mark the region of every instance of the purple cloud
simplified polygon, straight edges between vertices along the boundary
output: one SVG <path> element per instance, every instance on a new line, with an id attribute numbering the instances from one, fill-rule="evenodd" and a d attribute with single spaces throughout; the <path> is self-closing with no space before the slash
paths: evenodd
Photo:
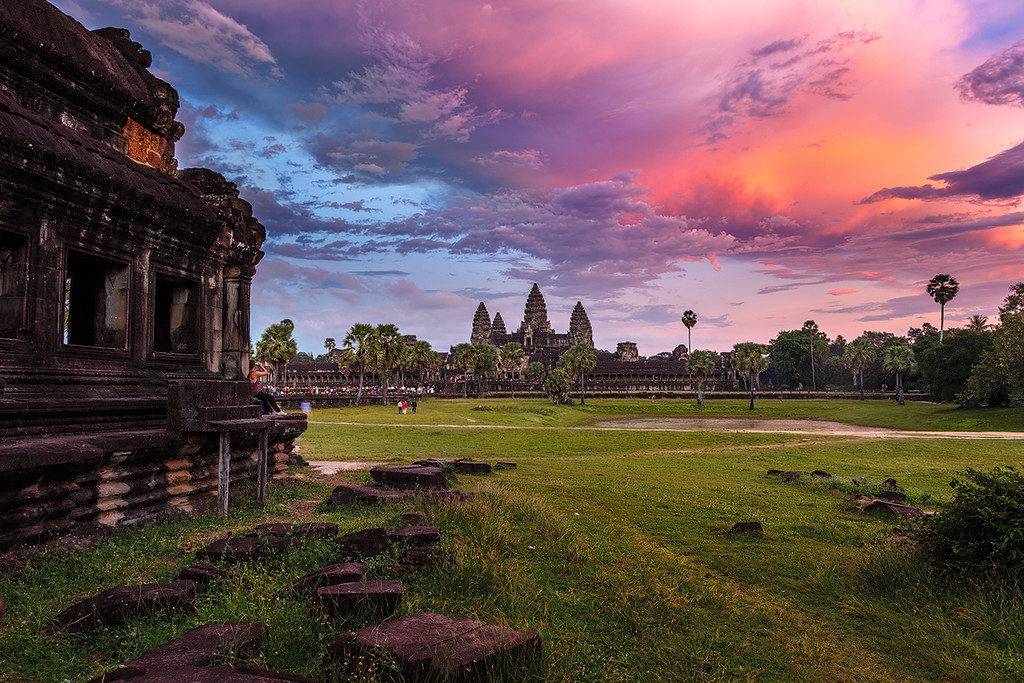
<path id="1" fill-rule="evenodd" d="M 1019 41 L 989 59 L 960 79 L 958 87 L 961 98 L 995 105 L 1007 105 L 1024 107 L 1024 41 Z"/>

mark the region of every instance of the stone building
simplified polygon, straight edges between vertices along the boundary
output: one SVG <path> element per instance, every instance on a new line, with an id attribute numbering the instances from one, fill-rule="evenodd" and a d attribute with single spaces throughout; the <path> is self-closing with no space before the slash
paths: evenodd
<path id="1" fill-rule="evenodd" d="M 228 500 L 230 483 L 252 478 L 262 483 L 284 464 L 294 438 L 306 428 L 304 416 L 266 419 L 252 401 L 248 383 L 250 283 L 262 254 L 264 230 L 233 184 L 209 169 L 178 169 L 173 150 L 185 129 L 175 118 L 179 103 L 175 89 L 147 71 L 152 57 L 121 28 L 90 31 L 42 0 L 4 0 L 0 18 L 0 549 L 66 532 L 80 532 L 146 520 L 174 510 L 187 512 Z"/>
<path id="2" fill-rule="evenodd" d="M 474 316 L 470 341 L 474 343 L 488 343 L 498 346 L 511 342 L 519 342 L 526 354 L 526 362 L 539 361 L 552 366 L 565 351 L 575 344 L 581 342 L 593 345 L 593 332 L 589 318 L 581 302 L 577 302 L 569 320 L 569 331 L 565 333 L 556 333 L 549 319 L 545 300 L 538 284 L 534 283 L 528 295 L 524 308 L 523 320 L 514 332 L 509 333 L 500 312 L 496 313 L 492 322 L 484 302 L 480 302 Z"/>

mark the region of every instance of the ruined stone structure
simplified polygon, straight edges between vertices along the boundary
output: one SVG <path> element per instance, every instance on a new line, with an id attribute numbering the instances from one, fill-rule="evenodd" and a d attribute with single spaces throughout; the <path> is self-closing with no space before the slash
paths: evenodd
<path id="1" fill-rule="evenodd" d="M 265 231 L 233 184 L 211 170 L 178 170 L 173 148 L 185 129 L 176 119 L 177 91 L 147 71 L 152 57 L 121 28 L 90 31 L 42 0 L 5 0 L 0 15 L 0 550 L 63 532 L 77 533 L 149 519 L 173 510 L 192 511 L 228 499 L 230 483 L 268 476 L 282 467 L 294 438 L 305 429 L 305 417 L 263 418 L 253 403 L 248 385 L 250 284 L 260 257 Z"/>
<path id="2" fill-rule="evenodd" d="M 615 355 L 617 359 L 622 362 L 637 362 L 639 358 L 639 354 L 636 342 L 624 341 L 617 344 Z"/>
<path id="3" fill-rule="evenodd" d="M 577 301 L 570 319 L 569 331 L 569 335 L 572 340 L 573 344 L 582 343 L 592 347 L 594 346 L 593 335 L 591 324 L 584 308 L 581 302 Z"/>

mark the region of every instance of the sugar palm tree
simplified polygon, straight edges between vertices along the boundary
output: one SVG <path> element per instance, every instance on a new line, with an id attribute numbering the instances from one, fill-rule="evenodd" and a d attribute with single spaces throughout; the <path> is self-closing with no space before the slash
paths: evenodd
<path id="1" fill-rule="evenodd" d="M 424 375 L 431 365 L 434 357 L 437 355 L 432 349 L 430 343 L 425 340 L 417 340 L 411 347 L 411 354 L 413 361 L 413 368 L 418 374 L 418 384 L 421 385 L 425 384 Z"/>
<path id="2" fill-rule="evenodd" d="M 498 353 L 499 361 L 506 378 L 512 380 L 511 386 L 512 398 L 515 398 L 515 377 L 516 372 L 520 367 L 525 356 L 525 353 L 520 343 L 512 341 L 505 344 L 499 348 Z"/>
<path id="3" fill-rule="evenodd" d="M 859 378 L 860 399 L 864 400 L 865 395 L 863 371 L 865 366 L 869 364 L 873 359 L 874 355 L 872 348 L 865 342 L 859 338 L 848 344 L 844 352 L 844 361 L 853 373 L 854 383 L 856 387 Z"/>
<path id="4" fill-rule="evenodd" d="M 530 363 L 527 369 L 527 374 L 531 381 L 537 384 L 542 384 L 546 374 L 546 369 L 543 363 L 535 361 Z"/>
<path id="5" fill-rule="evenodd" d="M 498 351 L 494 346 L 488 343 L 479 343 L 473 345 L 474 349 L 474 355 L 473 374 L 477 381 L 477 395 L 482 397 L 484 384 L 484 380 L 494 377 L 498 368 Z"/>
<path id="6" fill-rule="evenodd" d="M 257 343 L 254 356 L 255 360 L 270 364 L 272 373 L 272 380 L 275 386 L 279 384 L 281 369 L 297 355 L 297 344 L 292 335 L 294 328 L 294 323 L 289 319 L 284 319 L 267 327 Z"/>
<path id="7" fill-rule="evenodd" d="M 714 372 L 715 366 L 715 362 L 714 353 L 710 351 L 700 350 L 689 353 L 687 360 L 687 370 L 691 377 L 691 384 L 694 376 L 696 376 L 697 394 L 697 404 L 700 408 L 704 406 L 703 386 L 705 381 Z"/>
<path id="8" fill-rule="evenodd" d="M 597 359 L 595 350 L 588 343 L 578 343 L 565 352 L 559 360 L 558 365 L 564 369 L 568 375 L 574 378 L 579 377 L 581 398 L 581 405 L 585 405 L 585 374 L 593 370 L 596 365 Z"/>
<path id="9" fill-rule="evenodd" d="M 682 314 L 681 321 L 687 329 L 688 333 L 687 352 L 689 353 L 692 349 L 692 328 L 698 323 L 698 317 L 694 311 L 688 309 Z"/>
<path id="10" fill-rule="evenodd" d="M 450 361 L 453 367 L 461 370 L 463 375 L 464 385 L 464 398 L 468 397 L 468 383 L 469 373 L 474 367 L 476 360 L 475 356 L 476 354 L 474 346 L 468 343 L 461 343 L 452 347 Z"/>
<path id="11" fill-rule="evenodd" d="M 329 337 L 324 340 L 324 346 L 326 351 L 329 357 L 334 351 L 337 347 L 336 341 L 334 337 Z"/>
<path id="12" fill-rule="evenodd" d="M 359 384 L 355 404 L 360 405 L 364 387 L 364 380 L 365 370 L 368 366 L 370 352 L 375 333 L 375 327 L 368 323 L 354 323 L 343 340 L 344 346 L 352 350 L 359 368 Z"/>
<path id="13" fill-rule="evenodd" d="M 966 329 L 972 332 L 983 332 L 988 330 L 993 326 L 988 323 L 988 317 L 983 315 L 972 315 L 967 324 Z"/>
<path id="14" fill-rule="evenodd" d="M 387 403 L 387 394 L 389 386 L 396 373 L 400 369 L 405 349 L 405 342 L 397 326 L 393 324 L 380 324 L 374 330 L 372 361 L 381 383 L 381 393 L 383 404 Z"/>
<path id="15" fill-rule="evenodd" d="M 764 345 L 751 342 L 735 344 L 733 352 L 733 361 L 740 372 L 746 376 L 749 392 L 749 410 L 755 410 L 755 384 L 759 377 L 769 367 L 769 357 L 768 348 Z"/>
<path id="16" fill-rule="evenodd" d="M 883 366 L 885 370 L 896 375 L 897 397 L 898 405 L 904 406 L 903 375 L 917 371 L 916 359 L 913 349 L 905 339 L 899 337 L 899 340 L 889 345 L 883 353 Z"/>
<path id="17" fill-rule="evenodd" d="M 944 335 L 944 306 L 955 298 L 959 289 L 959 282 L 949 274 L 936 274 L 928 283 L 926 287 L 927 292 L 940 307 L 940 343 L 943 339 Z"/>

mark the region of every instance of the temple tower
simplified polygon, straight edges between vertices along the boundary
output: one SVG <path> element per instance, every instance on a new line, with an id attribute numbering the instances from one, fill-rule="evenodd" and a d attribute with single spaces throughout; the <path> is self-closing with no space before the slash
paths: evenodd
<path id="1" fill-rule="evenodd" d="M 481 301 L 474 316 L 470 343 L 490 343 L 491 325 L 491 319 L 484 303 Z"/>
<path id="2" fill-rule="evenodd" d="M 498 335 L 507 335 L 506 326 L 500 312 L 497 312 L 493 320 L 491 327 L 491 334 Z"/>
<path id="3" fill-rule="evenodd" d="M 569 326 L 569 334 L 573 344 L 583 343 L 591 347 L 594 347 L 592 327 L 587 314 L 581 302 L 582 301 L 578 301 L 575 306 L 571 315 Z"/>
<path id="4" fill-rule="evenodd" d="M 525 332 L 528 328 L 535 332 L 551 333 L 553 330 L 547 315 L 546 303 L 537 283 L 534 283 L 528 296 L 524 311 L 524 319 L 520 328 L 520 332 Z"/>

